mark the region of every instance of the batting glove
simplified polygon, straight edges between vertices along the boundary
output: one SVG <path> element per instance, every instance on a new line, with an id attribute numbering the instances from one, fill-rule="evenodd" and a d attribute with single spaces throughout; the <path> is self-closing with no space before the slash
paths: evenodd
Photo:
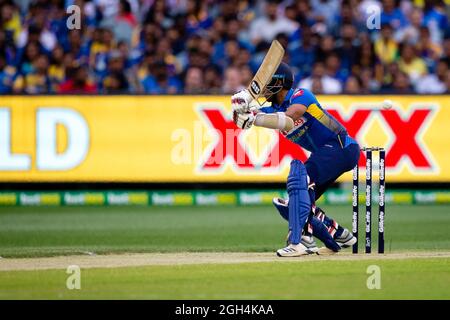
<path id="1" fill-rule="evenodd" d="M 231 99 L 232 111 L 235 112 L 242 114 L 244 113 L 248 113 L 250 110 L 250 103 L 253 99 L 248 90 L 242 90 L 232 96 Z"/>
<path id="2" fill-rule="evenodd" d="M 244 129 L 245 130 L 251 128 L 254 122 L 256 117 L 254 116 L 256 115 L 251 112 L 245 113 L 240 113 L 234 112 L 234 121 L 238 128 Z"/>

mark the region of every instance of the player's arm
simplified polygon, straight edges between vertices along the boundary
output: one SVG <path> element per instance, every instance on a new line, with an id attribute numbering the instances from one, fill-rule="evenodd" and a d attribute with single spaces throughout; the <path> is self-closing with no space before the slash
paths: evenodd
<path id="1" fill-rule="evenodd" d="M 305 105 L 301 104 L 292 104 L 286 111 L 286 116 L 290 117 L 294 122 L 300 119 L 304 114 L 307 110 L 307 108 Z"/>
<path id="2" fill-rule="evenodd" d="M 235 113 L 234 116 L 234 121 L 237 125 L 239 127 L 243 129 L 249 129 L 253 125 L 266 128 L 273 129 L 278 129 L 284 131 L 290 131 L 294 126 L 294 121 L 300 119 L 306 111 L 306 106 L 299 104 L 292 104 L 286 112 L 266 113 L 258 111 L 257 112 Z"/>
<path id="3" fill-rule="evenodd" d="M 285 131 L 290 131 L 294 126 L 294 122 L 302 117 L 306 110 L 306 106 L 299 104 L 293 104 L 284 112 L 280 112 L 268 114 L 266 113 L 260 112 L 255 115 L 254 125 L 257 126 L 273 129 L 277 129 Z"/>
<path id="4" fill-rule="evenodd" d="M 284 112 L 268 113 L 259 112 L 255 114 L 254 125 L 257 126 L 272 129 L 277 129 L 285 131 L 290 131 L 294 126 L 294 122 L 292 118 L 288 116 Z"/>

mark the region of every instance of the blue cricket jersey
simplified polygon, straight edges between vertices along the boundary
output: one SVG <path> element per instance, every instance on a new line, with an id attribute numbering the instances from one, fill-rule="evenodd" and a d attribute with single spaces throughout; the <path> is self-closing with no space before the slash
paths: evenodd
<path id="1" fill-rule="evenodd" d="M 273 104 L 269 107 L 260 108 L 262 112 L 268 113 L 285 112 L 292 104 L 301 104 L 306 106 L 307 110 L 301 118 L 294 122 L 294 128 L 287 132 L 281 132 L 285 137 L 291 141 L 299 145 L 303 148 L 311 152 L 315 152 L 321 147 L 326 144 L 338 140 L 343 148 L 355 142 L 347 133 L 346 128 L 325 110 L 321 106 L 314 94 L 308 90 L 300 88 L 295 90 L 293 89 L 289 90 L 283 102 L 279 105 Z"/>

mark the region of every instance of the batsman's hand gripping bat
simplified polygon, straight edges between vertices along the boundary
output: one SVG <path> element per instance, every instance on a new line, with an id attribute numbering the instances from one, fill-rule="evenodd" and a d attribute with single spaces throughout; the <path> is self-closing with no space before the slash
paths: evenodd
<path id="1" fill-rule="evenodd" d="M 246 95 L 250 94 L 249 99 L 253 98 L 253 100 L 248 103 L 249 111 L 245 111 L 244 115 L 240 115 L 238 111 L 233 111 L 233 120 L 241 129 L 249 129 L 255 122 L 255 125 L 273 129 L 290 130 L 294 125 L 292 120 L 283 113 L 269 114 L 260 114 L 256 115 L 258 109 L 263 105 L 259 103 L 259 98 L 263 96 L 265 88 L 270 82 L 274 74 L 278 68 L 281 62 L 285 52 L 284 49 L 278 41 L 274 39 L 262 63 L 248 87 Z M 247 100 L 245 96 L 243 100 Z M 237 96 L 241 93 L 239 93 L 234 96 Z"/>
<path id="2" fill-rule="evenodd" d="M 272 79 L 273 76 L 280 64 L 284 55 L 284 50 L 280 43 L 276 40 L 274 40 L 271 45 L 258 70 L 251 81 L 247 89 L 237 93 L 231 97 L 233 110 L 233 113 L 245 113 L 251 110 L 255 111 L 261 107 L 263 103 L 259 103 L 259 98 L 264 95 L 265 89 Z"/>

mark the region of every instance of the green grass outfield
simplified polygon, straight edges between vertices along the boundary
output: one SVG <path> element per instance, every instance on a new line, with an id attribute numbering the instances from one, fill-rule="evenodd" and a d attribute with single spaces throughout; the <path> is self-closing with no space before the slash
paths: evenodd
<path id="1" fill-rule="evenodd" d="M 0 299 L 181 299 L 405 299 L 450 299 L 450 258 L 419 258 L 400 260 L 322 261 L 301 261 L 231 264 L 203 264 L 197 265 L 163 266 L 86 269 L 81 271 L 81 290 L 67 290 L 66 285 L 67 274 L 64 270 L 51 270 L 0 272 Z M 381 289 L 368 289 L 366 283 L 368 278 L 367 269 L 371 265 L 380 266 L 381 276 Z"/>
<path id="2" fill-rule="evenodd" d="M 330 260 L 302 260 L 223 264 L 153 265 L 149 266 L 82 269 L 82 290 L 67 290 L 65 284 L 68 276 L 65 269 L 21 271 L 16 270 L 0 271 L 0 299 L 34 298 L 69 299 L 73 298 L 90 299 L 112 298 L 139 299 L 298 299 L 379 299 L 450 299 L 450 260 L 449 256 L 437 258 L 378 259 L 375 253 L 370 259 Z M 0 266 L 11 257 L 23 258 L 79 254 L 92 251 L 97 254 L 139 252 L 273 252 L 284 244 L 287 225 L 270 206 L 250 206 L 246 207 L 6 207 L 0 208 L 0 257 Z M 418 252 L 450 252 L 450 206 L 396 206 L 387 206 L 386 219 L 386 253 Z M 366 270 L 369 265 L 379 265 L 382 275 L 381 290 L 369 290 L 366 285 L 367 275 Z M 323 208 L 345 226 L 350 227 L 351 209 L 348 205 Z M 376 245 L 377 212 L 374 206 L 373 221 L 373 240 Z M 364 209 L 360 208 L 360 234 L 363 234 Z"/>
<path id="3" fill-rule="evenodd" d="M 0 257 L 26 257 L 68 254 L 79 254 L 87 251 L 98 253 L 136 252 L 230 251 L 253 252 L 273 251 L 283 245 L 287 231 L 287 224 L 271 206 L 251 206 L 225 207 L 8 207 L 0 207 Z M 386 252 L 410 250 L 450 250 L 450 206 L 439 205 L 435 206 L 393 206 L 387 206 L 385 228 L 385 242 Z M 346 227 L 351 228 L 351 206 L 340 205 L 332 207 L 325 207 L 326 212 Z M 377 239 L 377 213 L 374 206 L 372 232 L 374 246 Z M 360 209 L 360 239 L 363 238 L 364 208 Z"/>

